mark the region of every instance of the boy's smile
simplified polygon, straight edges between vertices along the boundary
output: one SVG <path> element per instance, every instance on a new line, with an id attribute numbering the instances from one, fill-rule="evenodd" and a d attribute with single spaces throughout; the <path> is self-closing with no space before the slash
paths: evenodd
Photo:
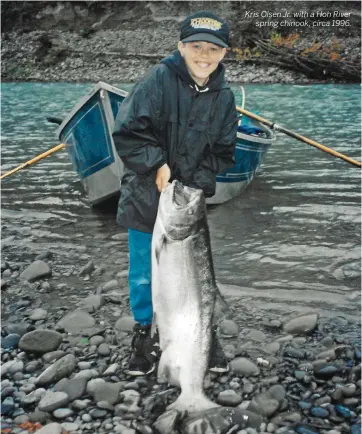
<path id="1" fill-rule="evenodd" d="M 226 49 L 212 43 L 204 41 L 199 41 L 183 43 L 181 40 L 178 45 L 178 48 L 185 61 L 188 70 L 192 78 L 198 85 L 203 86 L 207 83 L 210 75 L 217 69 L 218 65 L 225 55 L 226 53 Z"/>

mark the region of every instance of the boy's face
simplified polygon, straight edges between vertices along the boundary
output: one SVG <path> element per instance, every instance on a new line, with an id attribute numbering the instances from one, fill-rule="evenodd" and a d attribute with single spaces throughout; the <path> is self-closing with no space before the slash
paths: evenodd
<path id="1" fill-rule="evenodd" d="M 217 68 L 219 63 L 224 57 L 226 53 L 226 49 L 212 43 L 201 41 L 183 43 L 181 40 L 178 44 L 178 48 L 185 62 L 190 74 L 196 83 L 202 86 L 207 82 L 208 78 Z"/>

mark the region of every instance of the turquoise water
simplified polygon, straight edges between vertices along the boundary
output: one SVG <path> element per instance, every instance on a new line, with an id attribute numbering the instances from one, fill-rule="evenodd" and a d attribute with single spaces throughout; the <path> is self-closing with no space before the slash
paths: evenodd
<path id="1" fill-rule="evenodd" d="M 251 299 L 256 298 L 276 309 L 292 305 L 295 310 L 319 307 L 331 312 L 340 309 L 354 314 L 359 308 L 360 272 L 360 170 L 345 162 L 279 133 L 276 141 L 265 158 L 261 173 L 240 197 L 226 204 L 211 209 L 209 218 L 217 278 L 224 290 Z M 93 242 L 97 247 L 96 251 L 114 266 L 114 259 L 95 242 L 95 237 L 118 232 L 114 212 L 101 214 L 91 209 L 65 152 L 61 151 L 35 165 L 9 177 L 2 187 L 2 210 L 3 238 L 15 235 L 13 243 L 3 251 L 5 258 L 30 258 L 43 249 L 55 250 L 66 264 L 69 251 L 78 248 L 80 243 L 92 250 Z M 245 85 L 246 97 L 245 108 L 347 155 L 360 161 L 360 89 L 358 85 L 310 85 L 306 86 L 273 84 L 269 85 Z M 90 88 L 90 84 L 57 83 L 53 84 L 5 83 L 2 87 L 2 173 L 57 145 L 56 126 L 45 121 L 47 116 L 63 117 Z M 35 235 L 25 239 L 21 235 L 22 227 L 30 227 Z M 86 235 L 79 241 L 75 241 L 74 233 Z M 128 90 L 131 86 L 110 83 Z"/>

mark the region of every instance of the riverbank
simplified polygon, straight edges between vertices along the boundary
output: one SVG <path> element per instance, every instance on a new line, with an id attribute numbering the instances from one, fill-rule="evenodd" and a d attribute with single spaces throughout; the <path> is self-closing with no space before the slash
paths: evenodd
<path id="1" fill-rule="evenodd" d="M 9 2 L 1 4 L 4 20 L 2 32 L 2 81 L 67 82 L 136 82 L 156 63 L 163 57 L 171 53 L 177 46 L 180 24 L 187 15 L 205 7 L 205 2 L 87 2 Z M 324 2 L 323 7 L 311 2 L 271 2 L 250 2 L 211 2 L 207 7 L 229 20 L 231 30 L 231 50 L 226 57 L 225 62 L 228 80 L 232 83 L 293 83 L 297 84 L 320 83 L 360 83 L 361 34 L 360 29 L 361 19 L 359 2 Z M 330 18 L 335 12 L 349 18 L 336 26 Z M 286 15 L 292 17 L 287 27 L 281 25 Z M 266 19 L 270 14 L 279 16 L 271 22 Z"/>
<path id="2" fill-rule="evenodd" d="M 177 45 L 177 40 L 174 36 L 168 35 L 174 43 L 164 48 L 160 44 L 158 52 L 141 54 L 141 44 L 137 44 L 133 32 L 127 37 L 127 32 L 111 30 L 102 30 L 86 39 L 76 32 L 65 32 L 53 30 L 53 32 L 35 31 L 27 33 L 21 33 L 15 32 L 8 34 L 2 45 L 2 82 L 24 82 L 28 81 L 41 82 L 95 82 L 102 81 L 110 83 L 129 82 L 135 82 L 144 76 L 147 71 L 163 57 L 170 53 Z M 288 71 L 273 65 L 267 67 L 248 62 L 236 62 L 234 58 L 225 61 L 227 80 L 232 83 L 292 83 L 301 84 L 329 82 L 332 80 L 312 80 L 301 73 L 294 71 Z M 46 41 L 53 41 L 48 49 L 44 48 Z M 132 45 L 128 44 L 128 39 L 133 39 Z M 123 41 L 123 45 L 116 44 L 117 41 Z M 128 50 L 132 46 L 132 53 Z M 157 54 L 162 50 L 162 54 Z"/>
<path id="3" fill-rule="evenodd" d="M 110 270 L 97 261 L 90 260 L 79 268 L 76 264 L 69 268 L 58 262 L 50 251 L 44 251 L 29 264 L 14 261 L 2 263 L 3 320 L 1 354 L 2 432 L 24 434 L 38 428 L 39 434 L 70 433 L 118 433 L 129 434 L 158 432 L 165 434 L 169 432 L 157 423 L 158 431 L 152 426 L 157 419 L 178 396 L 178 389 L 158 382 L 155 374 L 145 377 L 134 378 L 127 376 L 126 371 L 131 344 L 133 321 L 128 308 L 126 254 L 117 264 L 120 270 L 108 280 Z M 214 423 L 214 428 L 210 432 L 225 432 L 234 426 L 238 426 L 239 434 L 276 433 L 324 434 L 359 433 L 361 428 L 361 368 L 360 325 L 352 316 L 329 316 L 316 310 L 297 315 L 288 313 L 280 315 L 249 300 L 227 297 L 231 308 L 230 319 L 221 322 L 220 337 L 230 364 L 230 372 L 222 375 L 208 374 L 205 380 L 205 390 L 210 399 L 229 410 L 233 416 L 233 423 L 219 410 L 192 419 L 187 417 L 175 425 L 174 432 L 192 433 L 195 425 Z M 110 237 L 108 244 L 119 251 L 126 251 L 127 234 L 119 233 Z"/>

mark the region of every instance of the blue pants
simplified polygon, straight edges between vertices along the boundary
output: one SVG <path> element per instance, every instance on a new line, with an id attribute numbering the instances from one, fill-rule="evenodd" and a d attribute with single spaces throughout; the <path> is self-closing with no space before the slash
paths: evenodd
<path id="1" fill-rule="evenodd" d="M 151 285 L 151 248 L 152 234 L 130 229 L 128 231 L 129 255 L 129 272 L 128 276 L 130 292 L 130 304 L 132 313 L 134 317 L 135 321 L 143 325 L 151 324 L 153 315 Z"/>

